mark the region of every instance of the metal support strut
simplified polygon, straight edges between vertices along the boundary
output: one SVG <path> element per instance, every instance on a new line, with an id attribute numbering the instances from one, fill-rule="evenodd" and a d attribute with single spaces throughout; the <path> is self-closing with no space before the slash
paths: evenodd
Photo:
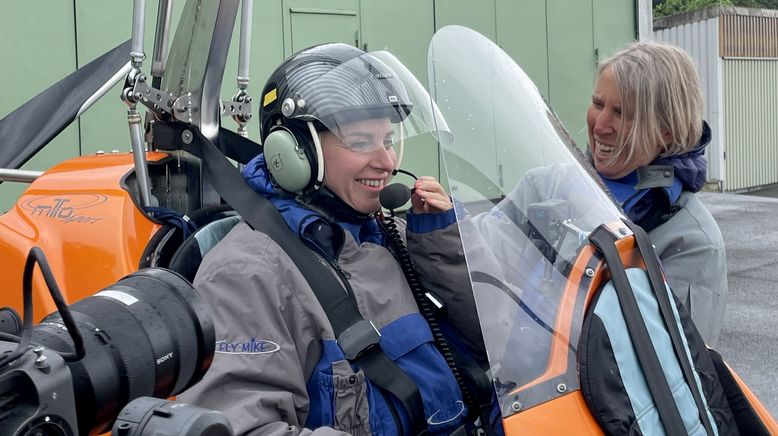
<path id="1" fill-rule="evenodd" d="M 150 181 L 146 158 L 142 120 L 137 108 L 137 102 L 141 96 L 135 95 L 133 91 L 136 80 L 145 81 L 140 69 L 145 55 L 143 51 L 145 0 L 134 0 L 133 7 L 132 43 L 130 56 L 133 69 L 128 75 L 121 98 L 129 106 L 128 115 L 128 122 L 131 142 L 141 206 L 145 208 L 151 205 L 151 196 Z"/>

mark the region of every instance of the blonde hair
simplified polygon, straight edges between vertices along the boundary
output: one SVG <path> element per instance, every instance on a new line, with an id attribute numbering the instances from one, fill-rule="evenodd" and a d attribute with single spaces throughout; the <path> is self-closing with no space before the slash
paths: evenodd
<path id="1" fill-rule="evenodd" d="M 699 78 L 692 60 L 686 52 L 676 46 L 650 42 L 636 42 L 601 62 L 598 69 L 599 74 L 609 68 L 618 84 L 623 116 L 633 121 L 630 132 L 620 132 L 619 144 L 623 144 L 613 160 L 621 159 L 626 152 L 626 160 L 631 159 L 641 147 L 646 155 L 656 155 L 656 146 L 660 144 L 659 158 L 683 154 L 695 146 L 702 133 L 702 115 L 703 97 Z M 666 145 L 666 133 L 671 141 Z"/>

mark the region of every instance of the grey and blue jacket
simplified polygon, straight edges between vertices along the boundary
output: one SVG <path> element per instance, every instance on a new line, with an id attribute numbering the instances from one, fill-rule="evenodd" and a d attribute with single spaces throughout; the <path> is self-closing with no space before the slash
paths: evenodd
<path id="1" fill-rule="evenodd" d="M 695 194 L 703 188 L 706 178 L 706 163 L 704 152 L 711 139 L 711 131 L 706 122 L 699 143 L 689 152 L 682 155 L 658 159 L 650 165 L 639 169 L 619 181 L 602 178 L 630 218 L 646 229 L 664 268 L 671 289 L 681 301 L 689 307 L 693 321 L 708 346 L 715 347 L 721 331 L 728 290 L 725 248 L 720 230 L 712 216 Z"/>
<path id="2" fill-rule="evenodd" d="M 212 308 L 217 338 L 217 347 L 213 364 L 202 381 L 178 397 L 183 401 L 223 411 L 229 418 L 237 434 L 402 434 L 393 417 L 395 412 L 408 429 L 407 417 L 399 402 L 374 386 L 355 365 L 350 364 L 337 344 L 329 321 L 311 288 L 291 260 L 277 243 L 244 223 L 240 223 L 206 255 L 194 281 L 195 287 Z M 445 434 L 464 423 L 466 411 L 456 380 L 435 345 L 428 325 L 419 312 L 400 265 L 384 245 L 384 236 L 374 218 L 357 222 L 331 222 L 275 189 L 270 182 L 261 157 L 246 166 L 244 175 L 253 188 L 270 199 L 294 231 L 325 260 L 341 270 L 351 286 L 361 315 L 372 322 L 381 333 L 380 347 L 417 384 L 424 403 L 424 414 L 432 434 Z M 422 279 L 436 272 L 426 254 L 433 251 L 453 262 L 464 262 L 453 212 L 428 219 L 410 214 L 407 232 L 408 247 Z M 461 263 L 453 281 L 467 280 L 465 265 Z"/>

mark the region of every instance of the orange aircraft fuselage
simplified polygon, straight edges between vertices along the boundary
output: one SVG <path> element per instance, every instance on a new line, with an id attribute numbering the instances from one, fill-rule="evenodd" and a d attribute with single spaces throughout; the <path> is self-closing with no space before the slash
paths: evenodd
<path id="1" fill-rule="evenodd" d="M 161 225 L 150 220 L 139 208 L 125 186 L 125 180 L 134 170 L 133 155 L 128 153 L 78 157 L 67 160 L 53 167 L 33 182 L 21 196 L 13 208 L 0 217 L 0 276 L 3 280 L 2 306 L 11 306 L 22 314 L 22 274 L 28 253 L 34 245 L 43 250 L 66 302 L 71 303 L 91 295 L 128 274 L 138 270 L 140 260 L 148 242 Z M 33 282 L 34 323 L 56 309 L 41 275 L 36 272 Z M 147 153 L 148 162 L 155 162 L 166 158 L 166 153 Z"/>

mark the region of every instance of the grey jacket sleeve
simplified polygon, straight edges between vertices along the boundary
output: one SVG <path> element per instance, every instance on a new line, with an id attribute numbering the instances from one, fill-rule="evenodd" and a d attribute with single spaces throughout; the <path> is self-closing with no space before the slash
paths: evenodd
<path id="1" fill-rule="evenodd" d="M 722 325 L 728 291 L 727 278 L 726 257 L 723 239 L 717 224 L 705 207 L 694 194 L 684 193 L 679 201 L 682 208 L 669 220 L 649 233 L 661 262 L 671 288 L 676 296 L 684 303 L 688 305 L 694 322 L 708 346 L 716 346 Z"/>
<path id="2" fill-rule="evenodd" d="M 308 411 L 309 403 L 306 388 L 306 381 L 321 351 L 319 342 L 302 304 L 298 303 L 291 287 L 298 285 L 306 286 L 305 282 L 299 283 L 299 272 L 284 264 L 289 259 L 272 252 L 277 246 L 265 236 L 246 228 L 228 236 L 206 256 L 194 282 L 199 294 L 210 304 L 215 325 L 217 349 L 212 365 L 202 380 L 192 388 L 178 396 L 179 400 L 222 411 L 228 417 L 236 434 L 267 435 L 292 435 L 305 434 L 326 435 L 345 434 L 329 428 L 322 428 L 312 432 L 303 428 Z"/>

